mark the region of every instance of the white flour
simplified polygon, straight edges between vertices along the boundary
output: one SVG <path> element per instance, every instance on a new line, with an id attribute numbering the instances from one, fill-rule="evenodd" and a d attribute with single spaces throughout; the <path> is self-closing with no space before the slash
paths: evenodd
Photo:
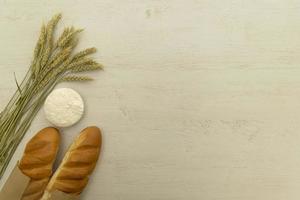
<path id="1" fill-rule="evenodd" d="M 60 89 L 56 89 L 50 93 L 45 102 L 44 106 L 44 110 L 46 117 L 50 122 L 56 126 L 61 127 L 67 127 L 71 126 L 80 120 L 83 114 L 84 110 L 84 105 L 83 101 L 81 97 L 75 90 L 68 88 L 58 88 Z"/>

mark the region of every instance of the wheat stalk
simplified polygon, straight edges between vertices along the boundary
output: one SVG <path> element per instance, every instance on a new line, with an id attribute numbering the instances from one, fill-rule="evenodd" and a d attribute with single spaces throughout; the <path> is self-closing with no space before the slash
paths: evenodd
<path id="1" fill-rule="evenodd" d="M 0 178 L 1 178 L 15 150 L 30 126 L 31 123 L 43 104 L 44 100 L 57 84 L 63 81 L 89 81 L 93 79 L 83 75 L 77 76 L 76 72 L 82 72 L 101 69 L 102 66 L 90 58 L 88 58 L 89 55 L 96 52 L 96 48 L 88 48 L 73 55 L 72 53 L 77 45 L 78 39 L 78 35 L 83 29 L 76 29 L 73 27 L 67 27 L 55 42 L 54 33 L 55 29 L 61 17 L 61 13 L 53 17 L 47 24 L 42 26 L 39 39 L 34 50 L 32 62 L 28 71 L 20 85 L 16 79 L 17 90 L 12 97 L 5 108 L 0 115 Z"/>
<path id="2" fill-rule="evenodd" d="M 82 76 L 70 75 L 65 77 L 61 80 L 64 81 L 69 82 L 78 81 L 82 82 L 83 81 L 89 81 L 93 80 L 91 77 L 87 76 Z"/>

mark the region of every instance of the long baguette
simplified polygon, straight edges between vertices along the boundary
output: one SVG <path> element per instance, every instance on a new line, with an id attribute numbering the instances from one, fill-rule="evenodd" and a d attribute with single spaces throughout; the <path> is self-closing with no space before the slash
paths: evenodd
<path id="1" fill-rule="evenodd" d="M 47 187 L 43 196 L 42 200 L 46 200 L 51 199 L 51 191 L 57 190 L 66 193 L 70 195 L 79 195 L 83 190 L 88 182 L 89 177 L 96 165 L 99 155 L 102 141 L 101 136 L 101 132 L 99 128 L 95 127 L 88 127 L 83 130 L 75 140 L 68 150 L 63 159 L 59 167 L 51 179 Z"/>

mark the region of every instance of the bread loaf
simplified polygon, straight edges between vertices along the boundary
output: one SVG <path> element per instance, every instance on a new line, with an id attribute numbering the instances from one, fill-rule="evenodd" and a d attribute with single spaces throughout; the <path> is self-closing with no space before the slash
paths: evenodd
<path id="1" fill-rule="evenodd" d="M 52 167 L 56 157 L 58 151 L 60 140 L 60 135 L 57 129 L 49 127 L 43 129 L 36 134 L 27 144 L 22 158 L 19 163 L 19 169 L 27 176 L 31 179 L 23 195 L 22 200 L 39 200 L 42 196 L 52 174 Z"/>
<path id="2" fill-rule="evenodd" d="M 56 190 L 73 195 L 77 195 L 81 193 L 85 187 L 88 181 L 89 177 L 96 165 L 99 156 L 101 145 L 101 133 L 99 128 L 95 127 L 89 127 L 84 129 L 80 134 L 75 140 L 68 150 L 63 159 L 59 167 L 51 179 L 46 189 L 42 200 L 46 200 L 51 199 L 51 192 Z"/>

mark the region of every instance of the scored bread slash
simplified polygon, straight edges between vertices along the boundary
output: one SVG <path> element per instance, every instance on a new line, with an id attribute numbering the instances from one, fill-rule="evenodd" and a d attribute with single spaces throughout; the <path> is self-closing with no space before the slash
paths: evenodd
<path id="1" fill-rule="evenodd" d="M 90 176 L 96 165 L 100 152 L 102 142 L 101 133 L 100 129 L 96 127 L 92 126 L 93 127 L 88 127 L 82 131 L 69 148 L 62 161 L 60 165 L 52 177 L 47 187 L 41 200 L 49 200 L 53 198 L 52 194 L 57 191 L 62 192 L 70 196 L 77 197 L 83 190 L 87 184 Z"/>
<path id="2" fill-rule="evenodd" d="M 20 161 L 18 166 L 23 174 L 30 178 L 30 181 L 27 187 L 22 196 L 21 200 L 40 200 L 53 172 L 53 165 L 55 161 L 57 154 L 59 146 L 60 140 L 60 135 L 57 129 L 50 127 L 43 129 L 36 134 L 27 144 L 22 158 Z"/>

